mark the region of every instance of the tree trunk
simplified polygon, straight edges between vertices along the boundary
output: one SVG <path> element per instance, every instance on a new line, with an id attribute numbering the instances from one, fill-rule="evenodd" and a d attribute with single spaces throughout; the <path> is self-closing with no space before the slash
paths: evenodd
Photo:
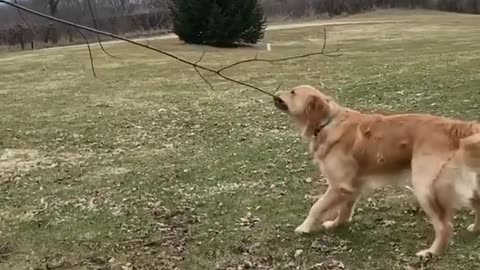
<path id="1" fill-rule="evenodd" d="M 47 43 L 49 42 L 50 30 L 51 30 L 50 25 L 51 25 L 50 23 L 46 30 L 46 32 L 44 36 L 44 43 L 48 44 Z"/>
<path id="2" fill-rule="evenodd" d="M 49 23 L 44 39 L 44 43 L 49 43 L 50 39 L 55 45 L 58 41 L 58 34 L 56 29 L 52 23 Z M 54 16 L 57 14 L 58 10 L 59 0 L 47 0 L 47 5 L 49 12 L 50 16 Z"/>

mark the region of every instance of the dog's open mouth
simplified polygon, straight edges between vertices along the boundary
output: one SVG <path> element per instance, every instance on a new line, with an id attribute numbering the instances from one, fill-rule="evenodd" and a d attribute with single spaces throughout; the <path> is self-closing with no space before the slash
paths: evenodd
<path id="1" fill-rule="evenodd" d="M 276 96 L 274 98 L 274 103 L 277 108 L 283 111 L 288 111 L 288 107 L 287 105 L 280 97 Z"/>

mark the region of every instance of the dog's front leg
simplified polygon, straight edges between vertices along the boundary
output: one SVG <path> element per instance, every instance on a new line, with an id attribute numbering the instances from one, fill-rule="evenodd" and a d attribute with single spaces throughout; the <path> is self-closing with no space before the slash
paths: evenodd
<path id="1" fill-rule="evenodd" d="M 330 186 L 322 197 L 318 199 L 316 203 L 311 208 L 308 216 L 302 224 L 295 229 L 295 233 L 300 234 L 310 233 L 315 231 L 319 229 L 319 223 L 324 219 L 324 215 L 328 212 L 339 207 L 344 203 L 346 199 L 349 200 L 351 196 L 349 192 L 342 188 L 334 187 Z M 350 215 L 350 211 L 346 209 L 340 209 L 333 223 L 344 216 L 344 212 L 347 211 Z M 328 221 L 324 222 L 324 227 L 328 226 Z"/>
<path id="2" fill-rule="evenodd" d="M 322 223 L 323 228 L 327 229 L 327 230 L 336 228 L 339 226 L 348 222 L 352 219 L 354 207 L 359 197 L 357 196 L 348 196 L 346 199 L 339 208 L 338 213 L 335 218 L 328 219 Z"/>

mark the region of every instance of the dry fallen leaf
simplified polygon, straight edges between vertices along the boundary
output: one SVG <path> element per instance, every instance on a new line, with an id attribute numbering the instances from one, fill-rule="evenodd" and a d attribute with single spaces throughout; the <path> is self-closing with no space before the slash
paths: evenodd
<path id="1" fill-rule="evenodd" d="M 297 258 L 303 254 L 303 250 L 301 249 L 299 249 L 295 251 L 294 257 Z"/>

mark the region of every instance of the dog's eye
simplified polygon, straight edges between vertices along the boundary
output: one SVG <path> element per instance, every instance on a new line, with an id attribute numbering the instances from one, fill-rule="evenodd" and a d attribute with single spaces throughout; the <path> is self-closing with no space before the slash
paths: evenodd
<path id="1" fill-rule="evenodd" d="M 293 89 L 291 92 L 291 95 L 295 95 L 295 91 Z"/>

